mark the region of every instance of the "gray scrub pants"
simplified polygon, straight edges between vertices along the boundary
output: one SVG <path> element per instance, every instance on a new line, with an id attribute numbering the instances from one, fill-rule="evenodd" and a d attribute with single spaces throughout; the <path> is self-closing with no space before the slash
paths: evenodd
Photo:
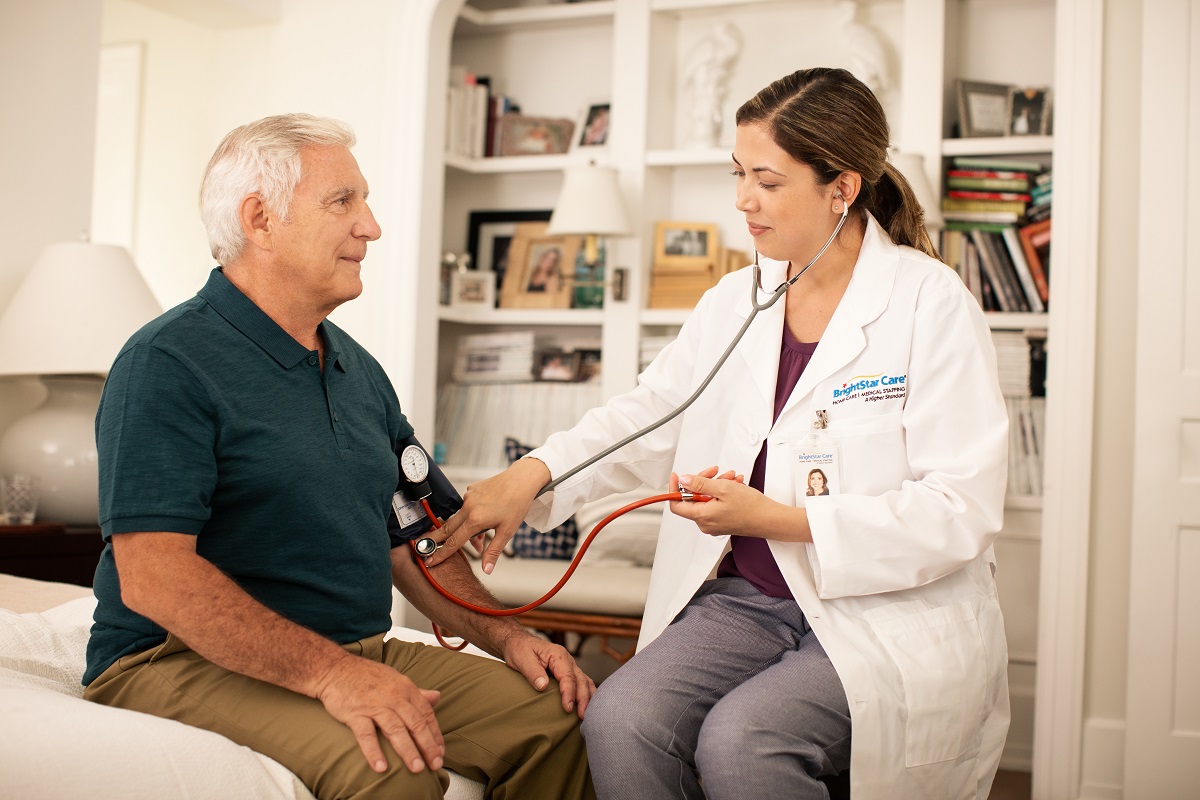
<path id="1" fill-rule="evenodd" d="M 586 712 L 583 726 L 594 783 L 599 800 L 646 798 L 688 798 L 716 800 L 755 798 L 828 798 L 828 791 L 820 778 L 843 772 L 850 763 L 851 723 L 846 695 L 834 668 L 795 601 L 766 597 L 742 578 L 728 577 L 708 581 L 659 637 L 602 683 Z"/>

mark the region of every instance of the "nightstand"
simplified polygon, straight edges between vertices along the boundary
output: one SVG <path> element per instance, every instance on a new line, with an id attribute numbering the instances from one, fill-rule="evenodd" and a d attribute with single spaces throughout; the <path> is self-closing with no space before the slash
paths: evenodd
<path id="1" fill-rule="evenodd" d="M 98 527 L 71 527 L 54 523 L 39 523 L 34 525 L 0 526 L 0 572 L 27 578 L 69 583 L 92 587 L 95 571 L 104 543 Z"/>

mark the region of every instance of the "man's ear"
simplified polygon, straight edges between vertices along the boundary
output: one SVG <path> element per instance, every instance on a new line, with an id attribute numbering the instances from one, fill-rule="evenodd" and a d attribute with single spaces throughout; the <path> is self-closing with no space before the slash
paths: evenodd
<path id="1" fill-rule="evenodd" d="M 276 220 L 259 195 L 255 194 L 248 194 L 242 201 L 239 207 L 239 219 L 244 234 L 248 243 L 268 251 L 272 249 L 272 235 L 274 231 Z"/>

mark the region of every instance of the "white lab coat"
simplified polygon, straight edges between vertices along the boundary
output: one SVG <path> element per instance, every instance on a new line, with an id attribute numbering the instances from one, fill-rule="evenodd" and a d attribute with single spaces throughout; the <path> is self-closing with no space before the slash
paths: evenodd
<path id="1" fill-rule="evenodd" d="M 910 248 L 896 246 L 870 217 L 851 282 L 809 364 L 773 426 L 772 411 L 784 319 L 784 301 L 759 314 L 712 384 L 686 413 L 557 487 L 536 502 L 527 520 L 540 529 L 559 523 L 587 501 L 644 484 L 664 488 L 670 472 L 693 473 L 713 465 L 749 475 L 764 438 L 769 442 L 764 493 L 782 503 L 797 503 L 789 446 L 811 432 L 817 409 L 828 411 L 828 434 L 837 436 L 842 460 L 840 493 L 806 499 L 813 544 L 769 541 L 782 573 L 842 680 L 852 714 L 852 794 L 856 798 L 986 799 L 1009 725 L 1006 644 L 994 580 L 993 540 L 1001 525 L 1006 477 L 1007 423 L 991 338 L 980 308 L 951 269 Z M 692 393 L 749 315 L 749 267 L 726 277 L 704 296 L 676 339 L 644 372 L 637 388 L 590 412 L 572 430 L 554 435 L 535 453 L 557 475 L 677 406 Z M 711 574 L 727 547 L 728 537 L 703 535 L 692 522 L 666 512 L 661 529 L 638 647 L 657 637 Z M 905 395 L 833 394 L 863 378 L 904 376 Z M 761 282 L 768 292 L 786 278 L 786 263 L 764 262 Z"/>

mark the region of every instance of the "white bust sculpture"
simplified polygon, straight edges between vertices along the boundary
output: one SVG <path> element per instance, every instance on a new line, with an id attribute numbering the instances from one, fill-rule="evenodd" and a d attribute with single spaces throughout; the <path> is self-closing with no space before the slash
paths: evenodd
<path id="1" fill-rule="evenodd" d="M 684 89 L 687 124 L 684 145 L 691 147 L 715 147 L 724 116 L 722 107 L 726 93 L 729 71 L 741 50 L 741 34 L 731 23 L 719 23 L 711 34 L 700 41 L 685 62 Z"/>
<path id="2" fill-rule="evenodd" d="M 839 15 L 842 25 L 842 33 L 850 63 L 846 68 L 877 95 L 888 88 L 890 84 L 887 66 L 887 57 L 883 41 L 879 34 L 872 28 L 856 21 L 857 3 L 853 0 L 844 0 L 839 5 Z"/>

